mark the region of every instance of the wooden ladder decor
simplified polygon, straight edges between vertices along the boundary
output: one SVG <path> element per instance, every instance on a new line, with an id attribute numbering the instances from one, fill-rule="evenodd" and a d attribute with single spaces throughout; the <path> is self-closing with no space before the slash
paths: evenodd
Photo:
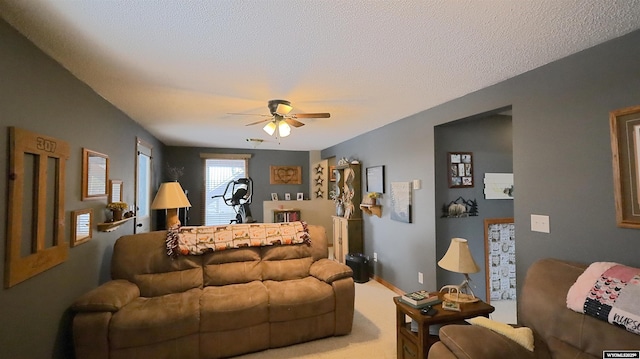
<path id="1" fill-rule="evenodd" d="M 9 131 L 10 155 L 8 184 L 9 182 L 7 237 L 7 252 L 5 266 L 5 288 L 8 288 L 47 270 L 65 261 L 68 256 L 68 244 L 64 239 L 65 209 L 64 205 L 65 191 L 65 164 L 69 157 L 70 151 L 68 143 L 50 137 L 37 134 L 10 126 Z"/>

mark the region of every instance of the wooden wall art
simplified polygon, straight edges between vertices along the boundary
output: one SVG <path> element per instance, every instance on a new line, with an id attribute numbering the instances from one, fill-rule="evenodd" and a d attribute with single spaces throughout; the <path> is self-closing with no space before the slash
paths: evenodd
<path id="1" fill-rule="evenodd" d="M 70 150 L 68 143 L 57 139 L 16 128 L 9 127 L 9 181 L 7 236 L 7 249 L 5 267 L 5 287 L 8 288 L 64 262 L 68 257 L 68 244 L 64 239 L 65 210 L 64 210 L 66 162 L 69 158 Z"/>
<path id="2" fill-rule="evenodd" d="M 302 173 L 301 166 L 270 166 L 270 184 L 302 184 Z"/>

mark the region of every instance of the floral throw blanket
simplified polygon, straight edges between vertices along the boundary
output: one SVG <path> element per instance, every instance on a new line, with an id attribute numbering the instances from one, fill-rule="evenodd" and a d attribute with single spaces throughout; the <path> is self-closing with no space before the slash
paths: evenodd
<path id="1" fill-rule="evenodd" d="M 167 233 L 166 246 L 168 255 L 175 258 L 179 255 L 200 255 L 210 252 L 243 247 L 297 244 L 303 243 L 311 245 L 306 222 L 299 221 L 298 222 L 272 223 L 235 224 L 212 226 L 187 226 L 171 228 Z"/>
<path id="2" fill-rule="evenodd" d="M 567 295 L 567 307 L 577 312 L 586 314 L 621 327 L 635 334 L 640 334 L 640 268 L 634 268 L 611 262 L 597 262 L 591 264 L 572 286 Z"/>

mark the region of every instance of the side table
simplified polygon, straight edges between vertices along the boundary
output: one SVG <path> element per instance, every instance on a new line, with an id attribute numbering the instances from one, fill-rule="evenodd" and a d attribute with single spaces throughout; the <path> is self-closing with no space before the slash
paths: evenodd
<path id="1" fill-rule="evenodd" d="M 433 316 L 429 316 L 421 314 L 419 309 L 414 308 L 400 301 L 400 297 L 394 297 L 393 299 L 396 306 L 397 324 L 397 359 L 425 359 L 432 344 L 439 340 L 438 336 L 429 334 L 429 326 L 435 325 L 461 323 L 465 319 L 480 316 L 486 317 L 496 309 L 492 306 L 482 301 L 471 303 L 460 303 L 461 312 L 443 310 L 441 304 L 434 305 L 433 308 L 437 309 L 438 313 Z M 406 316 L 417 322 L 418 333 L 411 331 L 411 321 L 407 321 Z M 439 293 L 441 300 L 443 293 Z"/>

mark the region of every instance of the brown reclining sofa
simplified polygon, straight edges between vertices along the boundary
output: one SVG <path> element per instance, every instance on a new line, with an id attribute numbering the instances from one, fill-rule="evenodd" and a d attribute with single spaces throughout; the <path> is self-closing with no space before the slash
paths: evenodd
<path id="1" fill-rule="evenodd" d="M 323 227 L 308 225 L 312 245 L 301 244 L 231 249 L 197 256 L 187 255 L 172 259 L 167 255 L 165 243 L 167 231 L 122 236 L 116 241 L 112 258 L 111 280 L 79 298 L 71 307 L 74 312 L 73 335 L 77 359 L 156 358 L 222 358 L 294 344 L 330 336 L 344 335 L 351 332 L 354 312 L 354 285 L 351 268 L 328 259 L 326 232 Z"/>

